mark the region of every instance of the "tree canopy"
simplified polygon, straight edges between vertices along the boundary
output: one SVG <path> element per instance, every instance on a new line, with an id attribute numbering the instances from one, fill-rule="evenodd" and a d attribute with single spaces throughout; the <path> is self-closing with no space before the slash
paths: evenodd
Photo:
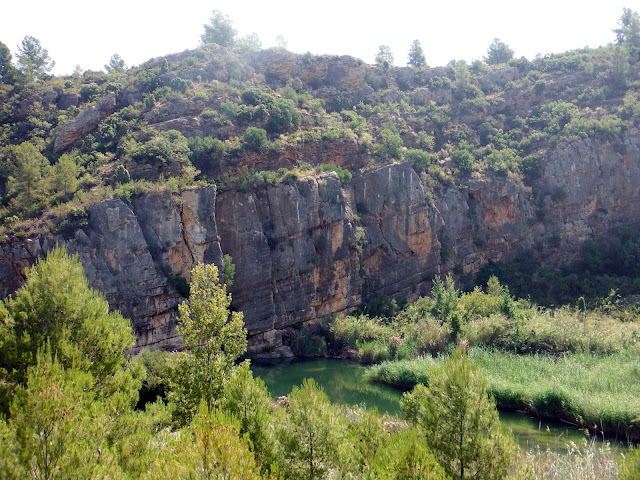
<path id="1" fill-rule="evenodd" d="M 18 73 L 15 67 L 13 66 L 11 53 L 8 47 L 4 43 L 0 42 L 0 84 L 11 84 L 15 83 Z"/>
<path id="2" fill-rule="evenodd" d="M 214 10 L 210 16 L 209 23 L 204 25 L 205 30 L 201 37 L 202 44 L 214 43 L 224 47 L 230 47 L 234 45 L 235 39 L 237 32 L 233 27 L 233 23 L 229 17 L 218 10 Z"/>
<path id="3" fill-rule="evenodd" d="M 110 59 L 108 64 L 105 65 L 105 69 L 107 73 L 121 73 L 126 71 L 127 67 L 125 61 L 118 54 L 114 54 Z"/>
<path id="4" fill-rule="evenodd" d="M 225 283 L 219 283 L 218 268 L 214 265 L 197 264 L 192 271 L 189 302 L 182 303 L 179 307 L 178 330 L 189 353 L 182 354 L 178 363 L 173 399 L 180 407 L 186 419 L 196 413 L 201 399 L 211 408 L 222 396 L 225 385 L 231 375 L 235 361 L 246 351 L 247 341 L 242 312 L 230 312 L 231 296 L 227 293 Z"/>
<path id="5" fill-rule="evenodd" d="M 27 367 L 36 365 L 38 352 L 46 342 L 64 368 L 78 368 L 91 374 L 95 381 L 95 390 L 105 396 L 124 393 L 123 400 L 130 403 L 137 401 L 137 388 L 124 353 L 134 346 L 134 335 L 129 321 L 117 312 L 110 312 L 108 304 L 102 294 L 90 288 L 78 256 L 70 257 L 64 248 L 54 248 L 46 257 L 27 270 L 25 282 L 15 295 L 3 301 L 0 310 L 0 379 L 4 379 L 7 397 L 1 394 L 3 403 L 0 407 L 6 409 L 6 399 L 10 398 L 15 387 L 26 382 Z"/>
<path id="6" fill-rule="evenodd" d="M 487 55 L 485 58 L 485 62 L 490 65 L 495 65 L 507 62 L 513 58 L 514 52 L 510 49 L 508 45 L 497 38 L 494 38 L 493 42 L 489 46 L 487 51 Z"/>
<path id="7" fill-rule="evenodd" d="M 635 47 L 640 47 L 640 14 L 636 11 L 634 11 L 629 8 L 623 8 L 623 13 L 617 22 L 620 28 L 614 29 L 616 36 L 616 42 L 619 44 L 629 44 Z"/>
<path id="8" fill-rule="evenodd" d="M 408 56 L 408 65 L 417 68 L 428 66 L 427 65 L 425 57 L 420 41 L 416 39 L 411 44 Z"/>
<path id="9" fill-rule="evenodd" d="M 25 76 L 30 81 L 35 81 L 39 80 L 46 74 L 52 70 L 56 63 L 50 57 L 47 50 L 42 46 L 40 41 L 36 38 L 31 36 L 26 36 L 18 47 L 18 52 L 16 55 L 18 60 L 17 64 L 18 68 Z"/>
<path id="10" fill-rule="evenodd" d="M 488 397 L 486 388 L 487 382 L 480 367 L 471 363 L 463 350 L 457 349 L 442 367 L 432 369 L 429 379 L 429 386 L 418 385 L 412 393 L 404 395 L 402 405 L 407 417 L 422 429 L 429 447 L 448 475 L 455 479 L 504 479 L 514 461 L 515 447 L 511 438 L 501 429 L 494 400 Z"/>
<path id="11" fill-rule="evenodd" d="M 389 46 L 384 45 L 380 45 L 377 53 L 375 59 L 377 64 L 381 66 L 386 68 L 393 65 L 394 57 Z"/>

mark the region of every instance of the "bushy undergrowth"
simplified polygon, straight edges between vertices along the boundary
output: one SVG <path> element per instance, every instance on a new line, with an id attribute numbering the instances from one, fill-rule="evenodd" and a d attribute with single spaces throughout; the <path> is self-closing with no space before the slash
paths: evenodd
<path id="1" fill-rule="evenodd" d="M 588 352 L 598 354 L 609 354 L 626 351 L 640 353 L 640 323 L 619 311 L 614 309 L 581 310 L 566 306 L 555 309 L 543 309 L 523 300 L 515 300 L 494 276 L 485 292 L 478 287 L 470 293 L 462 293 L 454 288 L 453 281 L 435 282 L 432 296 L 419 299 L 391 318 L 377 318 L 364 315 L 337 318 L 331 325 L 332 336 L 328 342 L 334 351 L 356 348 L 367 363 L 376 363 L 389 359 L 400 359 L 427 354 L 436 355 L 445 353 L 457 343 L 463 340 L 467 345 L 518 353 L 545 353 L 552 354 Z"/>

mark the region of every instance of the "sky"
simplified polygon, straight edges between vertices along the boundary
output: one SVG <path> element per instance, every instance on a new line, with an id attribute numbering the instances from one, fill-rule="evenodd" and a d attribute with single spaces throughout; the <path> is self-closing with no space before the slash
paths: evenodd
<path id="1" fill-rule="evenodd" d="M 23 2 L 7 2 L 0 11 L 0 40 L 15 54 L 22 39 L 28 35 L 38 38 L 56 63 L 53 73 L 57 75 L 71 74 L 77 64 L 84 70 L 102 70 L 113 54 L 118 53 L 130 67 L 138 65 L 151 58 L 198 47 L 203 28 L 213 10 L 218 10 L 229 16 L 240 36 L 256 32 L 266 48 L 275 46 L 279 34 L 287 41 L 289 50 L 300 53 L 352 55 L 372 64 L 379 45 L 388 45 L 391 49 L 397 66 L 406 65 L 409 46 L 417 38 L 421 43 L 429 66 L 445 65 L 452 60 L 472 61 L 483 57 L 494 37 L 510 45 L 517 57 L 524 56 L 532 60 L 537 54 L 558 53 L 577 48 L 604 46 L 616 39 L 613 30 L 624 6 L 640 12 L 640 0 L 541 0 L 524 2 L 515 0 L 437 0 L 410 1 L 400 0 L 381 2 L 353 0 L 321 0 L 313 2 L 298 0 L 252 0 L 217 1 L 183 0 L 168 2 L 133 0 L 109 0 L 102 2 L 82 0 L 30 0 Z"/>

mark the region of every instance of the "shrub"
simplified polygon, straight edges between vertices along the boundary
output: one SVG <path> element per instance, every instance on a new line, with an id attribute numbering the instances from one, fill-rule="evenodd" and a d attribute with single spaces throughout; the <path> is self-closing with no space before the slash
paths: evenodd
<path id="1" fill-rule="evenodd" d="M 269 117 L 266 124 L 266 129 L 271 133 L 283 133 L 290 132 L 296 127 L 300 125 L 301 117 L 296 105 L 293 101 L 287 98 L 278 98 L 270 109 L 269 112 Z"/>
<path id="2" fill-rule="evenodd" d="M 219 139 L 208 136 L 204 137 L 190 137 L 188 140 L 188 144 L 190 151 L 189 159 L 194 163 L 211 163 L 217 166 L 221 166 L 224 158 L 227 154 L 227 150 L 225 144 Z"/>
<path id="3" fill-rule="evenodd" d="M 262 151 L 267 145 L 267 132 L 263 129 L 255 127 L 248 127 L 243 137 L 244 142 L 246 147 L 251 150 L 258 152 Z"/>
<path id="4" fill-rule="evenodd" d="M 179 91 L 177 92 L 185 93 L 187 89 L 191 86 L 192 82 L 189 80 L 184 79 L 177 77 L 173 79 L 172 79 L 169 85 L 174 91 Z"/>
<path id="5" fill-rule="evenodd" d="M 352 178 L 352 175 L 350 171 L 339 166 L 324 163 L 316 167 L 316 172 L 336 172 L 339 178 L 342 185 L 346 185 L 350 183 Z"/>

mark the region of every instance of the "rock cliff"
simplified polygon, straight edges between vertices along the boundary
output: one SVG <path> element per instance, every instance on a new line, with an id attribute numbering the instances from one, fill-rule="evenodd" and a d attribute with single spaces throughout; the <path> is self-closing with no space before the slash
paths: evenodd
<path id="1" fill-rule="evenodd" d="M 66 236 L 11 239 L 0 245 L 0 295 L 5 296 L 18 289 L 27 267 L 56 243 L 65 243 L 70 252 L 79 254 L 91 285 L 104 293 L 110 305 L 131 319 L 138 337 L 136 348 L 180 348 L 175 328 L 177 305 L 182 299 L 171 281 L 177 277 L 187 278 L 196 262 L 221 263 L 223 253 L 232 255 L 237 268 L 232 292 L 234 308 L 244 312 L 252 350 L 280 344 L 282 330 L 294 324 L 346 311 L 358 306 L 365 296 L 387 295 L 402 298 L 426 294 L 433 275 L 455 270 L 474 271 L 489 260 L 507 259 L 524 250 L 536 246 L 542 261 L 555 265 L 572 260 L 584 239 L 605 237 L 612 226 L 640 218 L 640 131 L 631 128 L 621 137 L 610 141 L 585 139 L 559 145 L 544 154 L 539 177 L 528 187 L 507 176 L 473 176 L 461 185 L 430 184 L 406 162 L 366 168 L 344 187 L 335 173 L 315 174 L 253 192 L 227 191 L 218 194 L 214 185 L 177 193 L 151 193 L 135 199 L 130 205 L 112 198 L 89 208 L 87 225 Z M 335 163 L 349 164 L 348 157 Z"/>

